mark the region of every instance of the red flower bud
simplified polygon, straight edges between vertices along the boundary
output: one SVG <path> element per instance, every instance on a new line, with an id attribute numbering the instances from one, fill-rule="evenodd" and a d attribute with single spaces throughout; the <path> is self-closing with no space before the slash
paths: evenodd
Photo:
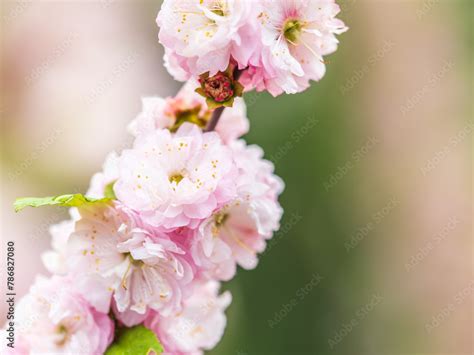
<path id="1" fill-rule="evenodd" d="M 218 72 L 217 74 L 211 77 L 203 78 L 202 76 L 199 80 L 204 91 L 207 97 L 211 98 L 217 102 L 224 102 L 228 100 L 234 96 L 233 80 L 224 73 Z"/>

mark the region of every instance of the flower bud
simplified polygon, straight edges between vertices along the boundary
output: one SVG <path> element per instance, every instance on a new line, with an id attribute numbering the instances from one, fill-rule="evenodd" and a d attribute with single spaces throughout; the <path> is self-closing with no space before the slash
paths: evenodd
<path id="1" fill-rule="evenodd" d="M 211 77 L 204 78 L 200 78 L 199 80 L 206 95 L 206 96 L 211 98 L 220 103 L 229 100 L 234 94 L 232 79 L 227 76 L 222 72 L 218 72 L 217 74 Z"/>
<path id="2" fill-rule="evenodd" d="M 209 72 L 203 74 L 199 76 L 199 82 L 202 86 L 195 91 L 206 98 L 206 102 L 209 108 L 213 109 L 222 106 L 230 107 L 233 105 L 234 97 L 242 96 L 243 87 L 234 76 L 234 65 L 232 62 L 225 72 L 219 72 L 213 76 L 209 76 Z"/>

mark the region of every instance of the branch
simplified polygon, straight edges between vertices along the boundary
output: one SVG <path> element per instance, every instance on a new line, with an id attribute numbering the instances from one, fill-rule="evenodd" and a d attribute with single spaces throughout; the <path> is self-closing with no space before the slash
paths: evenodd
<path id="1" fill-rule="evenodd" d="M 217 125 L 220 118 L 223 112 L 225 107 L 224 106 L 220 106 L 213 111 L 211 118 L 207 126 L 204 131 L 207 132 L 213 131 Z"/>

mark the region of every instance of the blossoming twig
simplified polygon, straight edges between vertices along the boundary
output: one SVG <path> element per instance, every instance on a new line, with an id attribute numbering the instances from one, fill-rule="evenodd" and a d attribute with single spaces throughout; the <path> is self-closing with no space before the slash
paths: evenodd
<path id="1" fill-rule="evenodd" d="M 225 106 L 222 106 L 218 107 L 214 110 L 210 120 L 206 128 L 205 127 L 205 132 L 213 131 L 216 127 L 222 114 L 224 110 Z M 238 81 L 243 71 L 236 68 L 233 75 L 234 81 Z"/>
<path id="2" fill-rule="evenodd" d="M 274 172 L 274 164 L 264 159 L 263 150 L 240 139 L 249 129 L 246 106 L 242 94 L 244 90 L 266 91 L 274 96 L 301 92 L 309 87 L 310 81 L 321 79 L 325 72 L 323 57 L 335 51 L 338 43 L 336 36 L 348 29 L 336 16 L 340 10 L 334 0 L 310 0 L 278 1 L 268 0 L 232 1 L 164 0 L 156 22 L 160 27 L 159 38 L 165 49 L 165 66 L 176 79 L 187 82 L 176 96 L 167 98 L 151 97 L 143 99 L 143 110 L 127 128 L 134 137 L 133 147 L 109 154 L 102 171 L 94 175 L 86 195 L 70 194 L 52 197 L 19 199 L 15 205 L 17 211 L 27 206 L 37 207 L 47 205 L 70 207 L 70 219 L 51 227 L 52 249 L 43 255 L 44 265 L 54 275 L 49 278 L 38 278 L 16 308 L 15 322 L 27 326 L 17 330 L 15 348 L 4 354 L 11 355 L 20 353 L 93 354 L 144 353 L 195 354 L 214 347 L 221 339 L 226 323 L 225 311 L 232 299 L 229 291 L 220 293 L 221 282 L 232 280 L 238 268 L 254 269 L 268 242 L 279 228 L 283 210 L 278 201 L 285 184 Z"/>

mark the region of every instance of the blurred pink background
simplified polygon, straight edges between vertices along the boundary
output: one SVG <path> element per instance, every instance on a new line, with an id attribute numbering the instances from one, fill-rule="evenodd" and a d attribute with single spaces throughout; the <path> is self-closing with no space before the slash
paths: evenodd
<path id="1" fill-rule="evenodd" d="M 370 257 L 373 268 L 367 271 L 375 288 L 382 290 L 385 296 L 384 306 L 369 321 L 371 338 L 363 339 L 374 349 L 391 349 L 393 344 L 383 343 L 380 333 L 398 330 L 395 324 L 384 326 L 398 310 L 409 311 L 421 327 L 444 310 L 458 295 L 462 299 L 443 321 L 443 325 L 425 333 L 421 342 L 425 353 L 472 353 L 473 326 L 472 153 L 472 44 L 468 47 L 466 31 L 472 36 L 472 20 L 467 29 L 458 25 L 461 3 L 446 1 L 348 1 L 343 2 L 342 18 L 349 19 L 350 32 L 341 39 L 345 55 L 358 52 L 358 43 L 364 41 L 368 55 L 346 71 L 339 85 L 344 92 L 341 98 L 355 117 L 363 117 L 353 126 L 368 137 L 376 137 L 376 143 L 357 169 L 360 184 L 351 187 L 361 203 L 354 208 L 354 218 L 363 225 L 392 199 L 390 215 L 377 225 L 377 235 L 370 238 Z M 48 225 L 65 218 L 66 212 L 60 209 L 28 209 L 19 214 L 13 213 L 12 202 L 19 196 L 38 196 L 85 191 L 91 174 L 99 170 L 108 151 L 125 147 L 130 141 L 125 129 L 127 124 L 140 110 L 142 96 L 156 95 L 165 96 L 174 94 L 179 86 L 167 73 L 162 64 L 162 47 L 158 44 L 155 17 L 160 5 L 153 1 L 37 2 L 2 1 L 1 133 L 2 153 L 0 162 L 2 183 L 1 228 L 3 242 L 16 240 L 16 290 L 19 295 L 25 293 L 37 273 L 45 273 L 39 254 L 49 247 Z M 2 256 L 0 279 L 4 279 L 5 262 Z M 5 313 L 5 304 L 1 303 L 2 319 Z"/>

